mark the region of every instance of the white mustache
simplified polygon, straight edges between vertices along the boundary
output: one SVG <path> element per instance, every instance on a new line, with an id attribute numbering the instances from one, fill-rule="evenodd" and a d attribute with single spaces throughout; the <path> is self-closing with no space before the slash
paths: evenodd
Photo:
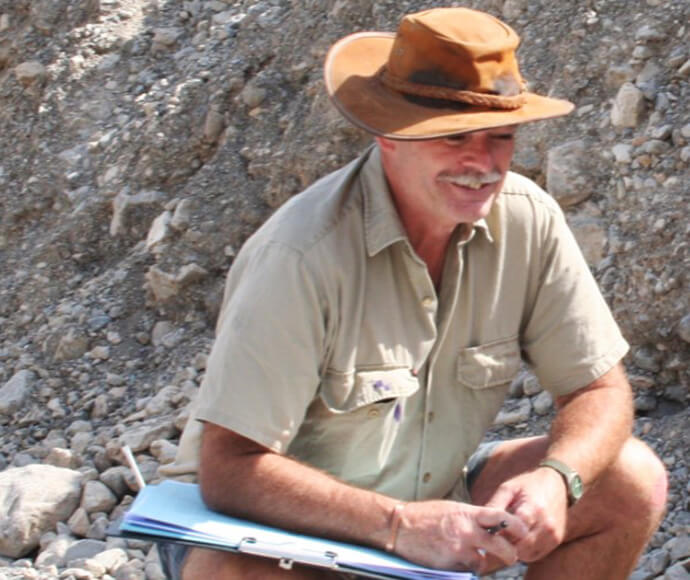
<path id="1" fill-rule="evenodd" d="M 481 174 L 443 174 L 438 177 L 439 181 L 448 182 L 457 185 L 478 189 L 484 185 L 499 182 L 503 177 L 502 173 L 495 171 L 490 171 L 489 173 Z"/>

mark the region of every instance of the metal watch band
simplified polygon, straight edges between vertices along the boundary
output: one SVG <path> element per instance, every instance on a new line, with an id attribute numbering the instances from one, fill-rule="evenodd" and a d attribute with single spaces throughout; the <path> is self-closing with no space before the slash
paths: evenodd
<path id="1" fill-rule="evenodd" d="M 566 486 L 569 507 L 575 504 L 581 497 L 583 493 L 583 488 L 582 481 L 578 473 L 573 469 L 562 461 L 551 458 L 542 460 L 539 464 L 540 467 L 548 467 L 558 472 L 562 477 Z"/>

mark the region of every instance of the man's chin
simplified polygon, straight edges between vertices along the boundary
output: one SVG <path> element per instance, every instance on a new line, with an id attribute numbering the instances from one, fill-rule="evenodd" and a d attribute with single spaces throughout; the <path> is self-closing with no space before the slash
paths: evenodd
<path id="1" fill-rule="evenodd" d="M 459 218 L 462 218 L 459 223 L 473 223 L 485 218 L 489 215 L 497 194 L 491 194 L 488 198 L 474 202 L 465 203 L 462 207 L 457 207 L 457 214 Z"/>

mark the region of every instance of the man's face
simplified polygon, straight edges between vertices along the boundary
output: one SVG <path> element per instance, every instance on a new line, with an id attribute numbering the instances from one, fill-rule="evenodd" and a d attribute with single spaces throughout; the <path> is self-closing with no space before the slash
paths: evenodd
<path id="1" fill-rule="evenodd" d="M 397 206 L 407 226 L 410 219 L 425 221 L 427 225 L 451 229 L 460 223 L 472 223 L 486 216 L 501 188 L 513 156 L 515 127 L 509 126 L 473 132 L 453 137 L 419 141 L 401 141 L 378 138 L 384 168 Z"/>

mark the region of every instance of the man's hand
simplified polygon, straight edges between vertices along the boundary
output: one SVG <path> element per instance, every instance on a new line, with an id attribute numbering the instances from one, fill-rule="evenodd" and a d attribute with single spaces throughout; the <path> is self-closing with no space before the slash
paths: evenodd
<path id="1" fill-rule="evenodd" d="M 556 457 L 576 468 L 585 484 L 593 482 L 610 464 L 619 453 L 625 440 L 630 436 L 633 412 L 631 389 L 626 379 L 623 367 L 619 364 L 588 385 L 556 400 L 558 411 L 552 424 L 548 447 L 541 457 Z M 484 505 L 508 511 L 518 516 L 529 529 L 529 533 L 517 544 L 518 556 L 522 561 L 531 562 L 542 559 L 565 539 L 567 516 L 567 491 L 562 476 L 551 468 L 542 467 L 513 476 L 498 486 L 495 492 Z"/>
<path id="2" fill-rule="evenodd" d="M 440 500 L 407 503 L 403 512 L 395 552 L 405 558 L 431 567 L 460 570 L 471 570 L 481 574 L 486 570 L 488 555 L 498 559 L 506 565 L 512 565 L 517 561 L 518 553 L 516 546 L 527 534 L 527 528 L 519 518 L 501 509 L 473 506 L 469 504 Z M 505 521 L 505 526 L 500 532 L 493 534 L 486 530 Z"/>
<path id="3" fill-rule="evenodd" d="M 519 560 L 527 562 L 539 560 L 558 546 L 565 538 L 567 514 L 567 491 L 562 477 L 551 468 L 539 468 L 532 471 L 521 474 L 501 484 L 486 505 L 512 513 L 522 521 L 528 532 L 515 544 Z"/>

